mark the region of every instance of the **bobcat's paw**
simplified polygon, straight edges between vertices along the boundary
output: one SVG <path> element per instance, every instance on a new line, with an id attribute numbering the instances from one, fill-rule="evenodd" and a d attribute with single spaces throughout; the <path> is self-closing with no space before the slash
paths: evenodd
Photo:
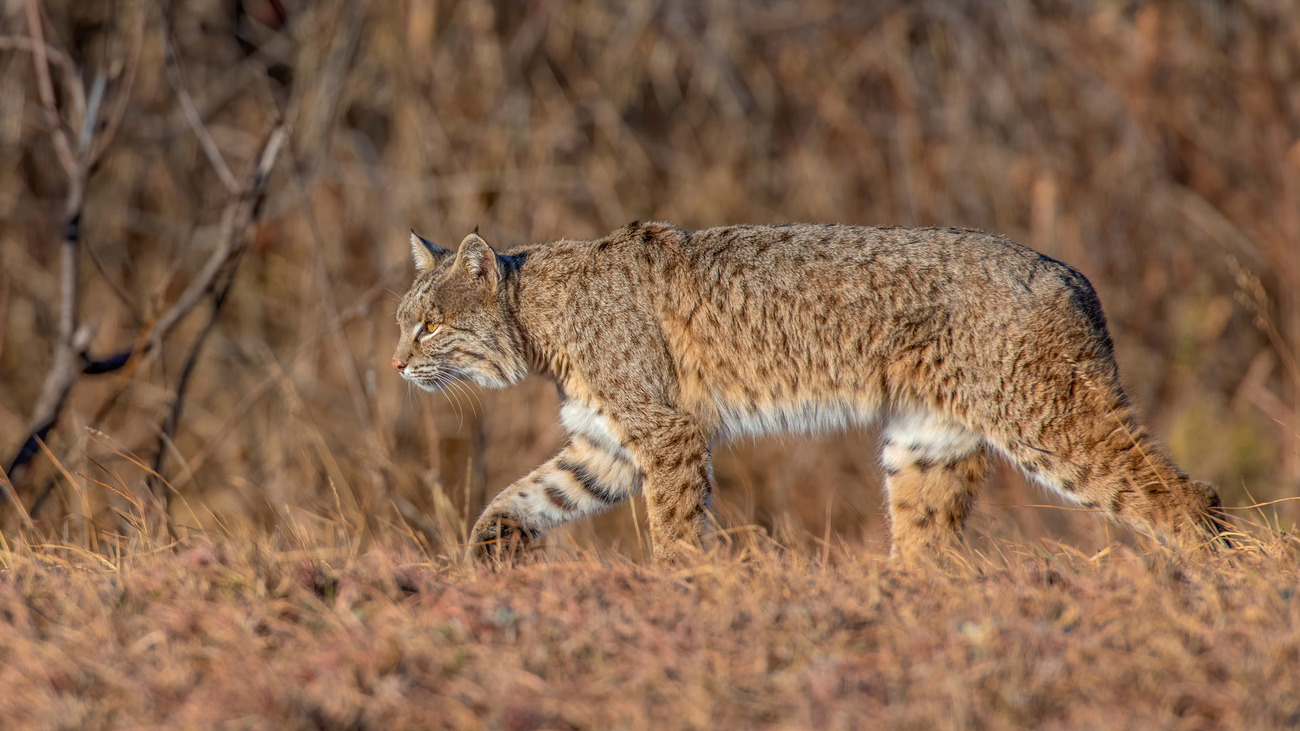
<path id="1" fill-rule="evenodd" d="M 495 566 L 513 563 L 524 555 L 529 545 L 540 537 L 540 531 L 524 526 L 516 520 L 502 515 L 494 515 L 481 517 L 473 529 L 470 550 L 471 558 L 481 564 Z"/>

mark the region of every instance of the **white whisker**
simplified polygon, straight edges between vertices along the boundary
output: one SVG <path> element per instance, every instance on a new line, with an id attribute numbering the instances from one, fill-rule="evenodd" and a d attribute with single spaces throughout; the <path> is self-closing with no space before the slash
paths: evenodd
<path id="1" fill-rule="evenodd" d="M 464 417 L 463 414 L 463 407 L 457 394 L 447 387 L 455 382 L 443 374 L 438 374 L 434 381 L 439 390 L 448 400 L 449 404 L 455 399 L 454 407 L 458 417 L 458 432 L 463 426 Z"/>
<path id="2" fill-rule="evenodd" d="M 481 401 L 473 389 L 462 382 L 454 381 L 450 385 L 455 388 L 457 392 L 464 394 L 471 407 L 473 415 L 477 418 L 480 416 L 480 409 L 483 407 Z"/>

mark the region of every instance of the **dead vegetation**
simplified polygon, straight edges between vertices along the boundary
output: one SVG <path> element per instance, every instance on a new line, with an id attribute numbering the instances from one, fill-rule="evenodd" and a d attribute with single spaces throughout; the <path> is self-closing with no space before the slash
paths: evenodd
<path id="1" fill-rule="evenodd" d="M 0 511 L 4 718 L 64 727 L 144 720 L 161 725 L 383 725 L 420 718 L 452 726 L 782 726 L 941 725 L 1265 726 L 1295 724 L 1295 523 L 1300 455 L 1300 18 L 1292 2 L 1029 3 L 456 2 L 9 0 L 0 9 L 0 456 L 11 497 Z M 1083 511 L 1062 509 L 1004 469 L 976 512 L 971 567 L 925 576 L 887 570 L 873 434 L 739 444 L 717 451 L 718 513 L 732 540 L 714 560 L 675 575 L 648 570 L 635 505 L 555 536 L 544 564 L 498 575 L 476 574 L 456 562 L 468 523 L 491 493 L 548 457 L 561 442 L 553 390 L 540 381 L 506 392 L 416 396 L 390 372 L 394 302 L 410 276 L 405 230 L 452 242 L 477 225 L 493 243 L 596 235 L 635 219 L 668 219 L 686 226 L 794 220 L 979 227 L 1005 234 L 1072 263 L 1094 282 L 1108 311 L 1126 384 L 1184 468 L 1216 485 L 1248 523 L 1258 549 L 1218 566 L 1182 566 Z"/>
<path id="2" fill-rule="evenodd" d="M 495 574 L 447 564 L 401 542 L 353 555 L 347 548 L 300 550 L 260 542 L 191 540 L 180 550 L 135 551 L 103 561 L 44 548 L 7 553 L 0 589 L 0 655 L 6 724 L 14 727 L 461 728 L 1258 728 L 1291 727 L 1300 719 L 1300 603 L 1295 540 L 1273 536 L 1228 560 L 1191 564 L 1118 546 L 1091 557 L 1057 544 L 1030 548 L 1009 544 L 948 570 L 902 572 L 850 545 L 817 559 L 749 537 L 701 563 L 674 572 L 646 569 L 612 553 L 595 556 L 562 551 L 546 561 Z"/>

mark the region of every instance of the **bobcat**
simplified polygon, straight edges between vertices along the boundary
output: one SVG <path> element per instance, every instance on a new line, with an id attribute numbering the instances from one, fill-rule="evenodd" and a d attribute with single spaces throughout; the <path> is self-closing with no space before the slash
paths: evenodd
<path id="1" fill-rule="evenodd" d="M 895 558 L 934 556 L 957 544 L 984 477 L 989 449 L 1009 457 L 1032 478 L 1083 505 L 1190 549 L 1219 534 L 1219 498 L 1213 487 L 1188 479 L 1153 441 L 1121 389 L 1104 316 L 1093 288 L 1077 270 L 999 236 L 965 229 L 870 228 L 838 225 L 734 226 L 689 232 L 664 223 L 633 223 L 595 241 L 564 240 L 498 254 L 475 230 L 453 253 L 411 233 L 417 278 L 396 312 L 401 333 L 393 364 L 404 378 L 430 391 L 461 378 L 492 389 L 516 383 L 532 370 L 556 381 L 569 442 L 556 456 L 504 490 L 489 504 L 470 535 L 478 557 L 501 557 L 535 540 L 549 527 L 603 510 L 643 489 L 656 561 L 673 562 L 706 537 L 712 480 L 710 450 L 716 441 L 737 435 L 822 431 L 883 420 L 882 452 Z"/>

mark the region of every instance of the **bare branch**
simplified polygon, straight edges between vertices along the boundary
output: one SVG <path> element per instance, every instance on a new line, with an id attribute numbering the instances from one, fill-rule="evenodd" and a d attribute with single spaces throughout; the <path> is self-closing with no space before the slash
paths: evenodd
<path id="1" fill-rule="evenodd" d="M 196 279 L 172 309 L 177 311 L 192 291 L 198 297 L 207 296 L 211 303 L 206 323 L 192 344 L 183 366 L 169 413 L 160 433 L 158 447 L 153 464 L 153 474 L 147 479 L 164 507 L 165 519 L 170 494 L 161 488 L 161 481 L 154 476 L 161 476 L 167 445 L 172 439 L 179 424 L 187 388 L 203 347 L 215 326 L 222 307 L 233 284 L 238 265 L 247 249 L 247 244 L 251 237 L 249 231 L 259 218 L 270 172 L 285 138 L 285 126 L 278 125 L 266 142 L 242 194 L 228 206 L 223 219 L 223 239 L 205 271 L 211 276 Z M 175 320 L 166 315 L 158 321 L 158 328 L 167 327 Z M 155 336 L 149 342 L 159 342 Z"/>
<path id="2" fill-rule="evenodd" d="M 16 485 L 21 479 L 29 462 L 40 449 L 40 445 L 57 422 L 58 416 L 77 378 L 81 375 L 84 353 L 91 339 L 92 331 L 84 327 L 74 333 L 71 343 L 60 342 L 56 347 L 53 363 L 48 373 L 29 424 L 29 435 L 10 464 L 7 470 L 10 481 Z M 6 503 L 9 493 L 0 494 L 0 506 Z"/>
<path id="3" fill-rule="evenodd" d="M 185 318 L 214 287 L 214 281 L 223 268 L 241 253 L 247 242 L 232 234 L 258 219 L 270 171 L 287 136 L 287 128 L 281 124 L 276 127 L 262 149 L 248 185 L 235 202 L 224 211 L 222 222 L 222 231 L 217 247 L 200 272 L 178 299 L 142 336 L 140 348 L 130 348 L 100 359 L 86 359 L 83 372 L 87 374 L 100 374 L 120 370 L 132 357 L 140 357 L 153 350 L 179 322 Z M 245 220 L 241 227 L 236 225 L 236 219 Z"/>
<path id="4" fill-rule="evenodd" d="M 93 139 L 94 129 L 97 119 L 99 108 L 103 100 L 106 88 L 106 78 L 101 70 L 96 76 L 79 136 L 77 146 L 78 158 L 88 166 L 87 160 Z"/>
<path id="5" fill-rule="evenodd" d="M 52 365 L 47 374 L 29 424 L 29 435 L 7 470 L 11 486 L 19 481 L 28 464 L 55 423 L 74 384 L 82 372 L 86 352 L 93 335 L 92 328 L 79 325 L 79 261 L 80 227 L 87 171 L 84 153 L 80 158 L 74 153 L 56 107 L 39 8 L 35 0 L 27 0 L 26 7 L 29 33 L 39 93 L 56 153 L 67 174 L 68 188 L 65 204 L 65 215 L 60 250 L 60 311 L 58 336 Z M 85 126 L 93 130 L 95 113 L 102 98 L 102 82 L 94 104 L 86 109 Z M 11 490 L 0 494 L 0 506 L 7 501 Z M 70 66 L 65 69 L 75 80 L 75 69 Z M 90 149 L 87 141 L 82 153 Z"/>
<path id="6" fill-rule="evenodd" d="M 69 215 L 65 223 L 61 251 L 61 301 L 59 337 L 61 346 L 71 346 L 77 330 L 79 294 L 78 287 L 81 202 L 79 195 L 75 200 L 70 192 L 68 201 Z"/>
<path id="7" fill-rule="evenodd" d="M 4 488 L 0 493 L 0 504 L 10 500 L 16 505 L 23 522 L 27 529 L 35 534 L 40 535 L 39 531 L 33 523 L 29 513 L 17 498 L 16 492 L 13 484 L 7 475 L 0 471 L 0 488 Z M 39 440 L 37 443 L 39 449 Z"/>
<path id="8" fill-rule="evenodd" d="M 163 35 L 165 47 L 165 66 L 170 83 L 177 94 L 178 100 L 187 121 L 197 137 L 203 150 L 223 184 L 231 194 L 239 190 L 239 184 L 223 158 L 217 146 L 205 126 L 201 116 L 194 104 L 184 85 L 171 36 L 170 26 L 164 14 L 163 23 Z"/>
<path id="9" fill-rule="evenodd" d="M 0 36 L 0 50 L 20 50 L 34 53 L 37 43 L 31 38 L 15 36 Z M 44 49 L 47 62 L 52 65 L 67 69 L 74 68 L 73 64 L 67 56 L 56 48 L 45 44 Z"/>
<path id="10" fill-rule="evenodd" d="M 131 50 L 123 75 L 123 82 L 117 93 L 117 103 L 111 114 L 107 117 L 105 128 L 97 138 L 88 164 L 93 168 L 103 156 L 115 138 L 125 114 L 134 86 L 142 50 L 147 17 L 148 4 L 142 1 L 138 3 L 138 9 L 132 37 Z"/>
<path id="11" fill-rule="evenodd" d="M 26 0 L 29 41 L 20 45 L 33 54 L 38 90 L 56 154 L 67 175 L 68 183 L 61 251 L 59 332 L 53 359 L 29 423 L 29 434 L 6 470 L 11 490 L 0 491 L 0 506 L 5 504 L 49 432 L 53 429 L 76 381 L 84 373 L 103 373 L 127 367 L 134 358 L 155 349 L 165 335 L 191 311 L 246 248 L 245 230 L 260 214 L 267 178 L 286 136 L 284 124 L 277 124 L 264 145 L 243 194 L 230 203 L 223 216 L 220 244 L 194 282 L 179 299 L 132 348 L 104 359 L 92 360 L 86 355 L 94 330 L 78 323 L 80 232 L 86 182 L 92 163 L 107 147 L 96 143 L 95 129 L 107 82 L 102 75 L 95 80 L 89 100 L 85 100 L 78 73 L 65 54 L 52 54 L 45 41 L 37 0 Z M 49 68 L 51 57 L 60 59 L 83 114 L 76 152 L 59 115 Z M 228 185 L 233 178 L 218 154 L 212 159 Z M 211 139 L 199 123 L 195 131 L 210 146 Z M 133 58 L 137 56 L 143 33 L 138 33 Z M 118 122 L 125 104 L 122 100 L 114 114 Z M 136 29 L 142 32 L 144 15 L 141 11 Z M 135 72 L 128 70 L 128 80 Z"/>
<path id="12" fill-rule="evenodd" d="M 218 246 L 196 278 L 166 313 L 160 316 L 149 334 L 150 348 L 161 340 L 179 321 L 189 313 L 210 290 L 219 272 L 241 252 L 247 243 L 238 233 L 259 215 L 267 179 L 287 135 L 285 125 L 279 124 L 274 130 L 263 147 L 247 186 L 234 205 L 228 206 L 223 215 L 222 230 Z"/>
<path id="13" fill-rule="evenodd" d="M 89 360 L 86 355 L 92 332 L 83 326 L 69 340 L 70 348 L 61 343 L 56 349 L 55 361 L 48 375 L 30 425 L 29 435 L 7 470 L 10 480 L 16 485 L 29 462 L 40 449 L 40 444 L 57 422 L 59 413 L 77 378 L 84 373 L 104 373 L 118 370 L 157 348 L 167 334 L 206 296 L 216 294 L 225 278 L 218 279 L 224 271 L 229 277 L 248 243 L 247 231 L 260 216 L 270 173 L 287 137 L 287 128 L 282 123 L 276 125 L 262 148 L 243 192 L 228 205 L 223 214 L 221 238 L 218 245 L 200 273 L 171 308 L 158 319 L 150 330 L 139 337 L 138 346 L 101 360 Z M 79 218 L 73 218 L 67 230 L 64 243 L 77 241 Z M 68 283 L 69 270 L 65 258 L 64 285 Z M 8 493 L 0 493 L 0 506 L 6 502 Z M 66 288 L 63 296 L 66 304 L 69 296 Z M 74 247 L 64 245 L 65 254 Z M 70 271 L 75 284 L 75 268 Z"/>
<path id="14" fill-rule="evenodd" d="M 50 76 L 47 49 L 44 36 L 39 7 L 36 0 L 26 0 L 26 13 L 33 57 L 38 83 L 38 89 L 47 123 L 50 128 L 56 153 L 70 180 L 79 178 L 77 162 L 57 110 L 53 84 Z"/>
<path id="15" fill-rule="evenodd" d="M 223 281 L 212 293 L 212 303 L 204 326 L 192 344 L 186 357 L 179 377 L 169 413 L 160 431 L 156 453 L 152 467 L 152 473 L 146 477 L 146 482 L 150 485 L 150 489 L 161 502 L 165 520 L 169 515 L 170 493 L 163 488 L 161 476 L 168 442 L 172 442 L 181 417 L 186 391 L 204 345 L 216 325 L 222 306 L 234 280 L 234 272 L 233 267 Z M 165 521 L 170 531 L 170 520 Z"/>

